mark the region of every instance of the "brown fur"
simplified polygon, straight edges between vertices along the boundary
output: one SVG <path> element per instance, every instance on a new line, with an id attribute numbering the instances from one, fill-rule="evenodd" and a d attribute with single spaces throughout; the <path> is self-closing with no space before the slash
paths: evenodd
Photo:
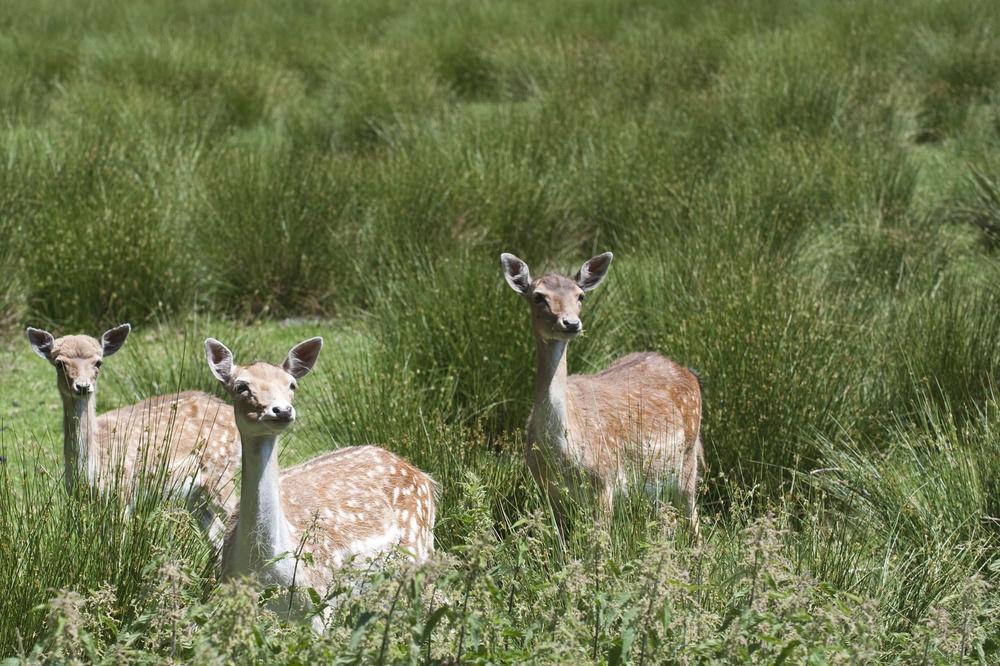
<path id="1" fill-rule="evenodd" d="M 570 430 L 577 438 L 582 459 L 580 466 L 588 475 L 597 479 L 606 490 L 603 500 L 609 511 L 615 475 L 630 470 L 650 481 L 674 477 L 678 494 L 686 502 L 679 507 L 688 513 L 687 501 L 694 501 L 701 455 L 700 439 L 701 397 L 697 379 L 692 372 L 659 353 L 641 352 L 621 357 L 601 373 L 568 376 L 567 399 Z M 681 446 L 671 445 L 670 439 L 679 433 Z"/>
<path id="2" fill-rule="evenodd" d="M 282 510 L 294 541 L 303 541 L 305 551 L 311 554 L 312 564 L 301 563 L 297 584 L 325 591 L 331 570 L 341 567 L 357 543 L 376 538 L 387 531 L 398 529 L 401 535 L 398 544 L 422 562 L 433 550 L 433 529 L 436 507 L 436 492 L 433 480 L 417 468 L 389 451 L 374 446 L 357 446 L 333 451 L 282 471 L 280 476 Z M 239 514 L 236 510 L 229 527 L 223 559 L 230 559 Z"/>
<path id="3" fill-rule="evenodd" d="M 253 576 L 262 584 L 290 588 L 307 586 L 326 593 L 335 571 L 356 555 L 362 564 L 391 554 L 398 545 L 408 550 L 418 562 L 425 560 L 433 550 L 433 529 L 436 511 L 435 484 L 430 477 L 392 452 L 372 446 L 350 447 L 331 452 L 280 472 L 277 460 L 278 437 L 295 421 L 294 397 L 299 379 L 311 371 L 322 346 L 322 338 L 312 338 L 294 347 L 281 367 L 260 362 L 245 366 L 235 366 L 231 352 L 222 343 L 210 338 L 205 342 L 209 367 L 231 394 L 242 444 L 241 506 L 226 535 L 222 561 L 223 577 Z M 275 603 L 276 610 L 306 615 L 311 604 L 302 594 L 292 596 L 295 603 Z M 309 558 L 293 558 L 300 550 L 309 554 Z"/>
<path id="4" fill-rule="evenodd" d="M 235 507 L 234 458 L 239 453 L 239 435 L 229 408 L 225 402 L 203 392 L 193 391 L 155 397 L 96 416 L 94 406 L 97 383 L 105 351 L 101 341 L 86 335 L 71 335 L 51 340 L 51 346 L 35 349 L 56 367 L 57 386 L 64 403 L 64 428 L 67 434 L 83 430 L 80 435 L 89 439 L 90 453 L 98 473 L 97 484 L 103 487 L 120 468 L 127 485 L 142 471 L 153 471 L 159 463 L 167 465 L 169 485 L 186 496 L 206 531 L 221 544 L 221 534 L 212 534 L 211 516 L 202 515 L 208 507 L 220 521 L 216 529 L 220 530 Z M 89 418 L 84 414 L 85 426 L 78 423 L 74 403 L 79 400 L 88 401 Z M 29 331 L 29 338 L 34 346 L 44 333 Z M 67 482 L 79 475 L 80 471 L 67 474 Z M 79 386 L 89 386 L 89 392 L 77 392 Z M 126 331 L 114 351 L 124 343 Z M 67 461 L 68 468 L 77 461 Z"/>
<path id="5" fill-rule="evenodd" d="M 159 396 L 102 414 L 98 418 L 98 440 L 102 458 L 119 457 L 124 452 L 125 469 L 137 470 L 157 459 L 166 461 L 176 482 L 197 476 L 200 488 L 211 489 L 210 496 L 225 512 L 222 521 L 234 511 L 237 503 L 234 478 L 236 467 L 234 460 L 239 451 L 239 435 L 228 404 L 214 396 L 200 391 L 187 391 L 176 394 Z"/>
<path id="6" fill-rule="evenodd" d="M 526 457 L 530 470 L 549 495 L 562 525 L 564 521 L 556 487 L 566 483 L 574 490 L 579 477 L 585 479 L 606 513 L 612 509 L 614 493 L 635 480 L 655 489 L 666 485 L 675 504 L 687 515 L 693 529 L 697 530 L 697 486 L 703 454 L 700 431 L 702 405 L 700 384 L 694 373 L 661 354 L 650 352 L 628 354 L 597 374 L 567 376 L 566 355 L 569 341 L 584 332 L 580 316 L 584 294 L 599 285 L 611 262 L 608 252 L 586 262 L 574 278 L 552 273 L 532 280 L 525 262 L 507 253 L 501 257 L 507 282 L 529 302 L 536 345 L 536 378 L 533 410 L 529 419 Z"/>

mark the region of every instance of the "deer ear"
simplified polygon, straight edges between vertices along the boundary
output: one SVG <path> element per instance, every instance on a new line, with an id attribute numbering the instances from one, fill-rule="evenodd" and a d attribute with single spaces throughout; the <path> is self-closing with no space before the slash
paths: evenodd
<path id="1" fill-rule="evenodd" d="M 323 345 L 323 337 L 314 337 L 298 344 L 290 350 L 282 366 L 284 370 L 297 379 L 303 377 L 313 369 Z"/>
<path id="2" fill-rule="evenodd" d="M 209 368 L 213 375 L 222 383 L 228 385 L 232 376 L 233 362 L 233 356 L 231 351 L 221 342 L 213 338 L 208 338 L 205 342 L 206 355 Z"/>
<path id="3" fill-rule="evenodd" d="M 578 286 L 584 291 L 589 291 L 597 287 L 606 275 L 613 257 L 612 252 L 605 252 L 586 261 L 577 273 L 574 278 Z"/>
<path id="4" fill-rule="evenodd" d="M 54 343 L 54 337 L 47 331 L 31 327 L 27 327 L 26 334 L 30 345 L 37 355 L 46 360 L 51 361 L 51 355 Z"/>
<path id="5" fill-rule="evenodd" d="M 103 354 L 106 357 L 116 353 L 124 344 L 131 330 L 130 324 L 126 323 L 110 329 L 103 334 L 101 339 Z"/>
<path id="6" fill-rule="evenodd" d="M 531 278 L 528 266 L 524 261 L 512 254 L 508 253 L 501 253 L 501 262 L 505 278 L 510 287 L 516 292 L 523 295 L 527 293 L 530 288 L 531 282 Z"/>

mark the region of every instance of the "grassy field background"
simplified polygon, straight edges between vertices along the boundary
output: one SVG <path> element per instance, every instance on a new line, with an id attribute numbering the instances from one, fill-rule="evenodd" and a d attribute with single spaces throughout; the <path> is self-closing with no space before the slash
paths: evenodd
<path id="1" fill-rule="evenodd" d="M 992 2 L 604 2 L 194 1 L 159 3 L 8 0 L 0 21 L 0 456 L 0 656 L 51 661 L 309 662 L 640 663 L 991 663 L 1000 657 L 1000 117 L 1000 15 Z M 25 324 L 94 335 L 126 319 L 137 331 L 106 368 L 98 395 L 101 410 L 180 388 L 215 390 L 200 349 L 206 334 L 221 338 L 241 357 L 279 361 L 294 342 L 319 333 L 328 339 L 317 371 L 302 382 L 299 421 L 281 453 L 286 464 L 342 444 L 377 443 L 409 457 L 443 485 L 437 536 L 441 557 L 428 569 L 373 577 L 360 595 L 337 606 L 331 631 L 322 639 L 261 612 L 246 585 L 218 586 L 208 547 L 178 507 L 150 500 L 125 519 L 115 497 L 80 503 L 62 490 L 60 409 L 51 369 L 31 352 L 21 334 Z M 502 282 L 498 254 L 514 251 L 533 267 L 569 271 L 604 249 L 617 255 L 608 278 L 584 308 L 587 335 L 570 346 L 570 371 L 591 372 L 629 350 L 655 349 L 699 370 L 705 380 L 705 535 L 697 545 L 638 496 L 621 501 L 610 529 L 586 527 L 592 507 L 578 506 L 580 529 L 561 547 L 520 456 L 533 372 L 527 310 Z"/>

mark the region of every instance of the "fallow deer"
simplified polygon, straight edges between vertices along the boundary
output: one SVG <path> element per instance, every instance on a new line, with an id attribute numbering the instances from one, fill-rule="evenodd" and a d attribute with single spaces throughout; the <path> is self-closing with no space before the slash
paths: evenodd
<path id="1" fill-rule="evenodd" d="M 435 482 L 425 473 L 389 451 L 372 446 L 347 447 L 327 453 L 280 472 L 277 460 L 277 440 L 297 418 L 292 402 L 299 380 L 312 370 L 322 347 L 322 338 L 315 337 L 293 347 L 281 366 L 260 362 L 238 367 L 230 350 L 218 340 L 207 338 L 205 345 L 209 369 L 231 395 L 242 443 L 240 504 L 225 538 L 222 559 L 222 578 L 250 576 L 266 587 L 288 588 L 290 597 L 271 599 L 272 609 L 301 618 L 311 612 L 308 596 L 295 591 L 311 588 L 324 595 L 336 570 L 353 558 L 373 564 L 400 545 L 419 563 L 432 553 L 436 503 Z M 313 618 L 314 629 L 323 629 L 319 616 Z M 310 553 L 309 559 L 295 556 L 301 550 Z"/>
<path id="2" fill-rule="evenodd" d="M 533 406 L 527 428 L 526 460 L 531 472 L 549 498 L 561 530 L 565 531 L 566 517 L 557 490 L 561 482 L 574 491 L 581 490 L 581 478 L 597 496 L 599 508 L 607 515 L 613 507 L 614 495 L 634 479 L 659 498 L 663 490 L 687 517 L 694 533 L 698 530 L 696 494 L 703 449 L 700 437 L 701 391 L 697 375 L 666 357 L 654 352 L 634 353 L 622 357 L 597 374 L 567 376 L 567 345 L 584 331 L 580 316 L 584 294 L 596 288 L 606 275 L 613 257 L 609 251 L 586 261 L 573 278 L 553 273 L 532 279 L 527 263 L 510 253 L 500 255 L 506 282 L 529 303 L 536 346 L 536 369 Z"/>
<path id="3" fill-rule="evenodd" d="M 123 490 L 128 491 L 138 474 L 145 470 L 151 472 L 160 464 L 167 466 L 169 491 L 182 495 L 208 537 L 216 547 L 221 546 L 225 523 L 236 504 L 233 459 L 237 454 L 239 445 L 238 432 L 225 402 L 206 393 L 191 391 L 154 397 L 98 416 L 96 412 L 96 389 L 103 360 L 120 350 L 132 329 L 128 323 L 105 331 L 100 341 L 85 335 L 70 335 L 57 338 L 47 331 L 28 327 L 26 333 L 32 349 L 56 368 L 57 387 L 63 403 L 65 483 L 69 492 L 76 492 L 80 486 L 103 490 L 120 473 Z"/>

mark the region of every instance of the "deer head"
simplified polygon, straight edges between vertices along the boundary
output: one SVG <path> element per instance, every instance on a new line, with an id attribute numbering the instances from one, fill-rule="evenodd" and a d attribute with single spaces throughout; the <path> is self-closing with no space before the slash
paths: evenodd
<path id="1" fill-rule="evenodd" d="M 235 409 L 236 421 L 241 432 L 257 435 L 271 435 L 280 433 L 295 420 L 296 413 L 292 404 L 299 379 L 309 373 L 317 361 L 323 342 L 322 337 L 315 337 L 298 344 L 291 349 L 281 366 L 259 361 L 243 367 L 234 363 L 233 354 L 224 344 L 213 338 L 208 338 L 205 343 L 207 360 L 211 372 L 223 385 L 232 398 Z"/>
<path id="2" fill-rule="evenodd" d="M 79 399 L 88 397 L 95 393 L 98 378 L 103 359 L 117 352 L 124 344 L 132 327 L 126 323 L 106 331 L 99 341 L 87 335 L 73 335 L 56 338 L 47 331 L 30 327 L 26 329 L 27 337 L 32 348 L 39 356 L 48 361 L 56 368 L 58 388 L 64 397 Z"/>
<path id="3" fill-rule="evenodd" d="M 504 253 L 500 257 L 505 279 L 511 288 L 526 299 L 531 309 L 533 329 L 537 338 L 544 340 L 571 340 L 583 332 L 583 324 L 580 316 L 585 294 L 597 287 L 606 275 L 613 257 L 610 251 L 587 260 L 573 278 L 552 272 L 537 279 L 532 279 L 527 263 L 512 254 Z"/>

